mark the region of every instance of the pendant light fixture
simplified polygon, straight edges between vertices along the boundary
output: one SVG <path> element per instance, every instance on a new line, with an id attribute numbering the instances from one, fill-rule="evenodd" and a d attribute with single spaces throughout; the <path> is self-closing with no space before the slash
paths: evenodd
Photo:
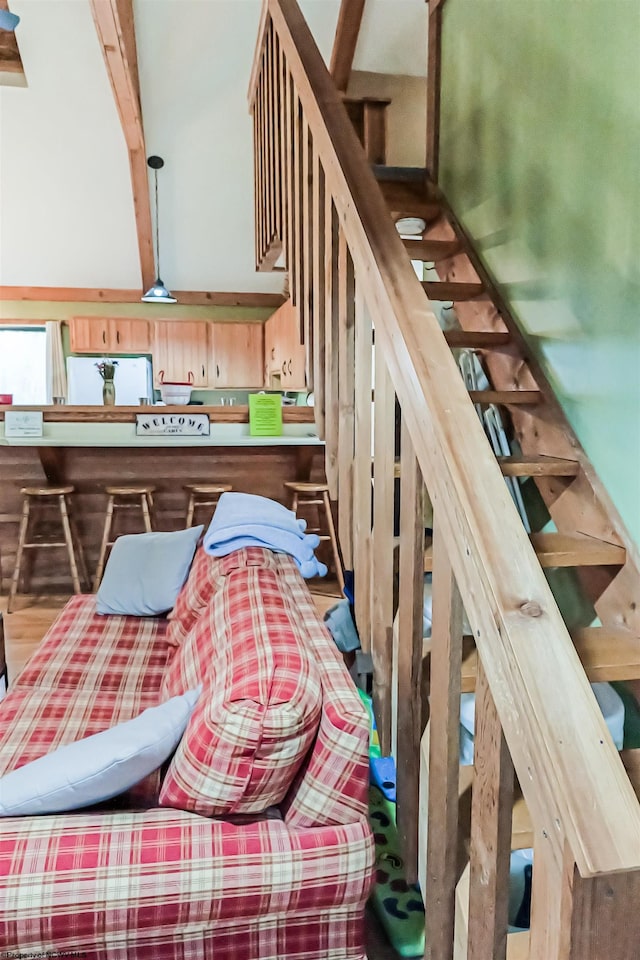
<path id="1" fill-rule="evenodd" d="M 173 297 L 160 278 L 159 224 L 158 203 L 158 170 L 164 166 L 164 161 L 161 157 L 153 155 L 149 157 L 147 161 L 149 167 L 154 171 L 155 185 L 155 224 L 156 254 L 156 280 L 146 293 L 142 296 L 141 300 L 145 302 L 156 303 L 176 303 L 177 299 Z"/>

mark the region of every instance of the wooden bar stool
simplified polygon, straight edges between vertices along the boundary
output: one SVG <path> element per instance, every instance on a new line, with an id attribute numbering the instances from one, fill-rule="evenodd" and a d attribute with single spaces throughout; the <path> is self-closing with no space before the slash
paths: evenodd
<path id="1" fill-rule="evenodd" d="M 192 527 L 195 511 L 205 507 L 213 507 L 211 514 L 212 517 L 220 497 L 223 493 L 232 491 L 232 485 L 228 484 L 188 484 L 183 487 L 189 494 L 185 525 L 187 528 Z"/>
<path id="2" fill-rule="evenodd" d="M 84 581 L 88 582 L 87 574 L 83 551 L 75 530 L 67 497 L 74 492 L 74 487 L 70 485 L 55 487 L 26 487 L 21 489 L 23 500 L 23 507 L 15 565 L 12 578 L 7 608 L 7 612 L 11 611 L 13 601 L 17 593 L 21 574 L 24 551 L 41 548 L 66 548 L 68 555 L 72 581 L 75 593 L 81 593 L 79 570 Z M 45 508 L 58 507 L 64 540 L 52 540 L 47 538 L 48 534 L 38 534 L 38 523 Z M 27 539 L 32 507 L 37 511 L 34 517 L 36 522 L 33 526 L 32 540 Z"/>
<path id="3" fill-rule="evenodd" d="M 114 512 L 119 510 L 140 509 L 145 532 L 152 532 L 153 526 L 153 494 L 156 487 L 148 485 L 138 486 L 105 486 L 105 492 L 108 497 L 103 533 L 98 561 L 94 580 L 93 591 L 97 591 L 101 581 L 104 569 L 107 551 L 115 541 L 110 539 L 112 527 L 115 520 Z"/>
<path id="4" fill-rule="evenodd" d="M 292 493 L 291 508 L 296 515 L 300 505 L 304 508 L 314 506 L 318 508 L 319 527 L 307 527 L 306 533 L 317 533 L 321 541 L 330 541 L 333 559 L 334 571 L 341 590 L 344 590 L 344 579 L 329 497 L 329 488 L 327 484 L 308 482 L 291 482 L 284 482 L 284 487 Z"/>

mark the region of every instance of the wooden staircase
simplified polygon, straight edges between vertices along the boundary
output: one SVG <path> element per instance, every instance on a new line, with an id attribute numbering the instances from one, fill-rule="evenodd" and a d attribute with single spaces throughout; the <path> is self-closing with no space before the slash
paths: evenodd
<path id="1" fill-rule="evenodd" d="M 545 960 L 635 960 L 640 934 L 640 813 L 636 752 L 620 761 L 586 679 L 640 679 L 640 557 L 519 330 L 445 199 L 423 172 L 371 167 L 295 0 L 265 0 L 249 93 L 255 133 L 257 267 L 268 268 L 278 250 L 285 258 L 314 390 L 317 427 L 325 442 L 327 479 L 338 506 L 338 530 L 345 567 L 354 570 L 356 620 L 363 649 L 372 653 L 374 705 L 383 752 L 393 751 L 398 771 L 398 822 L 409 880 L 419 874 L 427 915 L 427 956 L 434 960 L 473 956 L 475 960 L 502 960 L 506 955 Z M 534 846 L 531 934 L 506 939 L 506 880 L 512 842 Z M 460 888 L 459 851 L 463 826 L 458 739 L 461 690 L 476 693 L 475 755 L 468 835 L 468 886 Z M 544 571 L 573 567 L 600 623 L 581 622 L 569 635 Z M 504 478 L 526 478 L 537 490 L 555 529 L 526 533 Z M 500 405 L 520 449 L 496 459 L 475 410 Z M 478 350 L 490 384 L 486 390 L 467 391 L 451 350 Z M 425 569 L 432 573 L 433 605 L 432 637 L 426 646 L 421 632 Z M 404 216 L 421 217 L 427 225 L 420 239 L 400 239 L 393 222 Z M 436 301 L 453 302 L 457 328 L 443 332 L 431 308 Z M 409 259 L 433 263 L 429 280 L 418 281 Z M 425 544 L 425 497 L 433 507 L 433 541 Z M 400 461 L 396 462 L 396 407 L 400 407 Z M 426 677 L 428 686 L 428 725 L 422 695 Z M 399 498 L 399 539 L 393 537 Z M 463 637 L 465 612 L 472 632 Z"/>

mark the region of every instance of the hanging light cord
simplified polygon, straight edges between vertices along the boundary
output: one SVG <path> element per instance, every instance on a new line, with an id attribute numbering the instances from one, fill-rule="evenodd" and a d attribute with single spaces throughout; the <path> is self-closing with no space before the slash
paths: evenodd
<path id="1" fill-rule="evenodd" d="M 157 169 L 154 169 L 155 185 L 155 197 L 156 219 L 155 227 L 156 227 L 156 268 L 157 278 L 160 278 L 161 274 L 160 267 L 159 240 L 159 216 L 158 193 L 158 176 Z"/>

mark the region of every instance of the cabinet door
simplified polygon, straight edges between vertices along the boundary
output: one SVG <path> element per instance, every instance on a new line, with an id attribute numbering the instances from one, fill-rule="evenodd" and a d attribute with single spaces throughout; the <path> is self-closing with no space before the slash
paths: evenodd
<path id="1" fill-rule="evenodd" d="M 154 385 L 159 386 L 160 371 L 164 371 L 164 381 L 186 382 L 191 381 L 195 389 L 209 386 L 208 365 L 208 330 L 209 324 L 205 321 L 156 321 L 152 353 L 154 376 Z"/>
<path id="2" fill-rule="evenodd" d="M 262 323 L 217 323 L 212 326 L 212 354 L 216 388 L 248 388 L 261 387 L 263 382 L 263 351 L 264 329 Z"/>
<path id="3" fill-rule="evenodd" d="M 291 390 L 306 390 L 306 377 L 305 372 L 306 364 L 305 347 L 300 342 L 300 327 L 298 310 L 289 303 L 283 306 L 281 334 L 282 366 L 283 377 L 282 382 L 284 389 Z"/>
<path id="4" fill-rule="evenodd" d="M 264 329 L 264 386 L 268 389 L 271 385 L 271 377 L 273 373 L 279 372 L 279 366 L 277 350 L 277 313 L 269 318 L 265 324 Z"/>
<path id="5" fill-rule="evenodd" d="M 72 353 L 108 353 L 111 349 L 108 337 L 108 320 L 97 317 L 72 317 L 69 322 L 70 332 L 70 348 Z"/>
<path id="6" fill-rule="evenodd" d="M 112 318 L 109 322 L 109 326 L 107 338 L 111 345 L 109 349 L 115 353 L 150 353 L 149 321 L 141 319 Z"/>

